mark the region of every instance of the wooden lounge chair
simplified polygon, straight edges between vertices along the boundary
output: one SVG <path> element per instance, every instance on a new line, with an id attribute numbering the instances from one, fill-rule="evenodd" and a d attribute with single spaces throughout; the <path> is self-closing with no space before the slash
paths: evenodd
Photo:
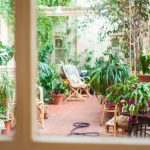
<path id="1" fill-rule="evenodd" d="M 91 96 L 89 92 L 90 88 L 90 84 L 86 84 L 84 79 L 80 77 L 80 76 L 76 67 L 76 66 L 69 64 L 67 65 L 65 65 L 63 66 L 63 70 L 67 79 L 69 82 L 70 94 L 69 96 L 65 101 L 74 99 L 85 100 L 84 96 L 88 96 L 91 97 Z M 84 93 L 86 94 L 83 94 Z"/>

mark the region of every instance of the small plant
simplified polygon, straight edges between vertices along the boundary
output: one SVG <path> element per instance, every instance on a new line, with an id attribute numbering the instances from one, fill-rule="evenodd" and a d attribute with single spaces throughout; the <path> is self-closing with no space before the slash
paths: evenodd
<path id="1" fill-rule="evenodd" d="M 65 83 L 66 82 L 61 81 L 57 81 L 54 85 L 53 89 L 53 93 L 57 95 L 58 94 L 63 94 L 68 95 L 69 93 L 67 86 Z"/>

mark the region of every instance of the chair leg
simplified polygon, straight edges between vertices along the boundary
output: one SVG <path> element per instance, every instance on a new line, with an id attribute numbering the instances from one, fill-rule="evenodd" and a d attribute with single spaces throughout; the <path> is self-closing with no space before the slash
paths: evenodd
<path id="1" fill-rule="evenodd" d="M 109 126 L 105 125 L 105 135 L 107 135 L 109 131 Z"/>
<path id="2" fill-rule="evenodd" d="M 80 93 L 80 89 L 77 88 L 76 90 L 72 88 L 71 90 L 71 94 L 69 96 L 64 102 L 65 102 L 70 99 L 74 96 L 75 96 L 81 99 L 82 100 L 86 100 Z"/>
<path id="3" fill-rule="evenodd" d="M 44 105 L 42 103 L 40 115 L 41 128 L 45 128 L 44 117 Z"/>
<path id="4" fill-rule="evenodd" d="M 89 87 L 88 87 L 86 88 L 85 89 L 86 94 L 87 92 L 87 96 L 92 97 L 90 93 L 89 92 Z"/>
<path id="5" fill-rule="evenodd" d="M 116 136 L 117 127 L 116 126 L 116 118 L 117 112 L 114 112 L 114 126 L 113 131 L 113 135 Z"/>
<path id="6" fill-rule="evenodd" d="M 105 111 L 103 109 L 102 118 L 102 124 L 104 124 Z"/>

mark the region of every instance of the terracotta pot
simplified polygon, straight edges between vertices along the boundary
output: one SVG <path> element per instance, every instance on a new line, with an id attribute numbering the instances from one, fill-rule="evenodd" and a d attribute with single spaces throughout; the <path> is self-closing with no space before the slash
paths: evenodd
<path id="1" fill-rule="evenodd" d="M 9 121 L 5 121 L 5 129 L 1 131 L 1 134 L 9 134 L 10 133 L 11 121 L 12 120 L 7 120 Z"/>
<path id="2" fill-rule="evenodd" d="M 64 99 L 64 94 L 52 94 L 53 98 L 53 104 L 60 105 L 61 105 Z"/>
<path id="3" fill-rule="evenodd" d="M 139 82 L 150 82 L 150 75 L 138 75 L 138 78 Z"/>
<path id="4" fill-rule="evenodd" d="M 46 112 L 44 112 L 44 119 L 48 119 L 48 113 Z"/>

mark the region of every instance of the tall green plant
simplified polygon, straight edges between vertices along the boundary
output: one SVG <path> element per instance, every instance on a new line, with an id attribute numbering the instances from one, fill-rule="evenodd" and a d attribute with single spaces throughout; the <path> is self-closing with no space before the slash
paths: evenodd
<path id="1" fill-rule="evenodd" d="M 54 85 L 56 81 L 56 80 L 60 78 L 59 74 L 57 73 L 55 64 L 51 64 L 49 65 L 45 63 L 41 62 L 39 62 L 39 82 L 38 84 L 42 86 L 44 90 L 44 98 L 49 98 L 49 94 L 53 89 Z"/>
<path id="2" fill-rule="evenodd" d="M 93 68 L 93 72 L 91 77 L 91 81 L 90 81 L 93 88 L 97 94 L 100 94 L 104 96 L 106 95 L 106 89 L 115 83 L 120 82 L 125 82 L 125 80 L 129 78 L 129 67 L 121 62 L 119 57 L 115 54 L 116 55 L 108 54 L 108 61 L 102 61 L 104 60 L 98 61 L 98 64 Z"/>
<path id="3" fill-rule="evenodd" d="M 15 85 L 14 81 L 11 76 L 10 76 L 8 72 L 5 72 L 1 74 L 0 81 L 1 85 L 0 83 L 0 108 L 3 109 L 3 114 L 4 112 L 5 117 L 9 119 L 9 115 L 12 113 L 13 109 L 15 94 Z"/>
<path id="4" fill-rule="evenodd" d="M 4 46 L 0 40 L 0 65 L 6 65 L 9 60 L 11 59 L 14 54 L 14 47 L 13 46 L 11 47 L 5 45 Z"/>

